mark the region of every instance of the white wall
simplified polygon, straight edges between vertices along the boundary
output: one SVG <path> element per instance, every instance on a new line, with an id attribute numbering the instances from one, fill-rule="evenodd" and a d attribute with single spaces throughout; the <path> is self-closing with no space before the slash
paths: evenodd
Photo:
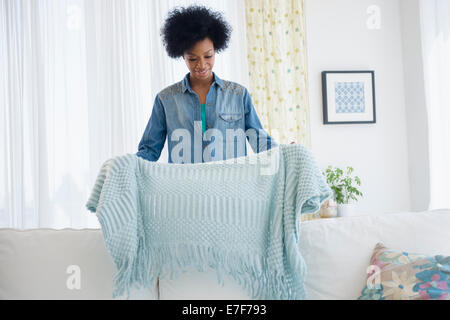
<path id="1" fill-rule="evenodd" d="M 308 58 L 312 148 L 322 168 L 331 165 L 343 167 L 352 166 L 362 181 L 361 189 L 365 196 L 358 203 L 358 211 L 369 214 L 411 210 L 410 201 L 409 170 L 403 68 L 400 4 L 398 0 L 305 0 Z M 321 73 L 325 70 L 375 70 L 375 80 L 377 124 L 338 125 L 323 125 L 322 104 Z M 367 8 L 373 4 L 381 8 L 381 30 L 368 30 L 366 23 L 368 17 Z"/>

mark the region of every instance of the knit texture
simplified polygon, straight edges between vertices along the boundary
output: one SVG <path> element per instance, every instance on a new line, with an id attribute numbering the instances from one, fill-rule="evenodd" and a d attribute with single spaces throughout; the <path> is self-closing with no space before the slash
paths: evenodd
<path id="1" fill-rule="evenodd" d="M 103 164 L 86 207 L 97 214 L 107 248 L 113 259 L 118 271 L 114 278 L 113 298 L 124 294 L 128 296 L 131 286 L 151 288 L 158 276 L 162 279 L 168 276 L 172 279 L 193 266 L 199 271 L 205 271 L 209 266 L 216 270 L 219 283 L 223 285 L 225 275 L 231 276 L 244 288 L 252 299 L 305 299 L 304 279 L 306 274 L 306 265 L 298 247 L 300 224 L 300 215 L 318 212 L 322 204 L 332 193 L 318 167 L 312 154 L 305 146 L 297 144 L 281 145 L 266 151 L 234 159 L 202 163 L 170 164 L 151 162 L 131 154 L 111 158 Z"/>

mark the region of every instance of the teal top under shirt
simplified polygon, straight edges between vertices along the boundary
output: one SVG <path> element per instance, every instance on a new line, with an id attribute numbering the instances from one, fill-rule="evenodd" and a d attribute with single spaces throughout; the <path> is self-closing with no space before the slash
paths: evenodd
<path id="1" fill-rule="evenodd" d="M 204 134 L 206 130 L 206 126 L 205 111 L 205 104 L 201 104 L 201 114 L 202 128 Z"/>

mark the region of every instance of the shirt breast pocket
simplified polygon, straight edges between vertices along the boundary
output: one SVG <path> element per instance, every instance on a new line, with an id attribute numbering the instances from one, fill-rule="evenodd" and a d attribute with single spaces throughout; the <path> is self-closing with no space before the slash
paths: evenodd
<path id="1" fill-rule="evenodd" d="M 243 114 L 239 112 L 221 112 L 217 115 L 219 116 L 219 127 L 223 128 L 224 129 L 233 129 L 242 128 L 242 122 Z"/>

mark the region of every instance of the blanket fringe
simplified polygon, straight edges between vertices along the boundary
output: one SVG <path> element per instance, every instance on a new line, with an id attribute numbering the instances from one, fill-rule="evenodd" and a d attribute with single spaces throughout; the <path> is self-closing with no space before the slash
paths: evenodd
<path id="1" fill-rule="evenodd" d="M 113 298 L 124 295 L 129 299 L 131 287 L 152 289 L 157 278 L 163 279 L 167 277 L 173 280 L 181 274 L 186 272 L 190 268 L 194 268 L 200 272 L 206 271 L 208 267 L 215 269 L 219 285 L 224 286 L 224 279 L 226 275 L 231 276 L 247 293 L 251 299 L 260 300 L 273 300 L 296 299 L 292 286 L 292 279 L 287 279 L 285 273 L 268 268 L 268 264 L 261 255 L 238 254 L 229 252 L 224 254 L 210 247 L 182 243 L 169 245 L 164 247 L 152 248 L 146 246 L 142 237 L 139 241 L 137 254 L 129 257 L 118 270 L 114 278 L 114 285 Z"/>

